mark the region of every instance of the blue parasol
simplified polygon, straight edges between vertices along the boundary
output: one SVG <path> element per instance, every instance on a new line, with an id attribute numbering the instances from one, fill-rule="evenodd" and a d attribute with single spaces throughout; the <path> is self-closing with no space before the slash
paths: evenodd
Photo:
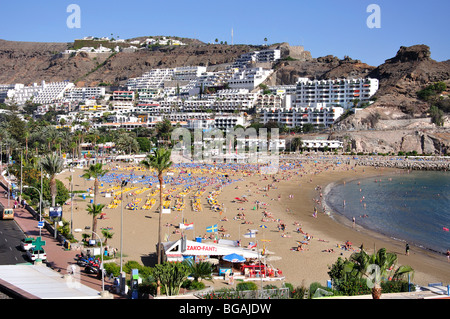
<path id="1" fill-rule="evenodd" d="M 245 262 L 246 259 L 242 256 L 235 253 L 234 253 L 227 255 L 222 258 L 223 260 L 228 261 L 234 263 Z"/>

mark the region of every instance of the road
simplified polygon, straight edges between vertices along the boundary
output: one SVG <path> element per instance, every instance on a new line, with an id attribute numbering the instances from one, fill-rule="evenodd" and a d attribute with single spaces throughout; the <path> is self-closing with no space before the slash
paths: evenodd
<path id="1" fill-rule="evenodd" d="M 26 252 L 22 251 L 20 247 L 21 240 L 25 237 L 24 233 L 22 231 L 14 220 L 0 220 L 0 265 L 16 265 L 14 264 L 29 262 L 26 255 Z"/>

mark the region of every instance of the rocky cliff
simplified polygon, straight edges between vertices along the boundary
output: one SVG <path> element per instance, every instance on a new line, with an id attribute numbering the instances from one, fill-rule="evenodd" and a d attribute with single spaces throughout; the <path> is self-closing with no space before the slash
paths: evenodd
<path id="1" fill-rule="evenodd" d="M 83 85 L 96 85 L 101 82 L 116 84 L 124 84 L 128 78 L 140 76 L 145 72 L 153 68 L 170 68 L 178 66 L 209 65 L 218 65 L 226 63 L 231 63 L 242 54 L 259 48 L 248 45 L 208 45 L 195 43 L 185 46 L 164 46 L 157 48 L 138 50 L 134 52 L 121 52 L 112 55 L 108 53 L 100 54 L 79 53 L 75 55 L 63 55 L 59 53 L 71 47 L 73 43 L 42 43 L 20 42 L 0 40 L 0 83 L 23 83 L 27 85 L 44 80 L 49 82 L 68 80 Z"/>

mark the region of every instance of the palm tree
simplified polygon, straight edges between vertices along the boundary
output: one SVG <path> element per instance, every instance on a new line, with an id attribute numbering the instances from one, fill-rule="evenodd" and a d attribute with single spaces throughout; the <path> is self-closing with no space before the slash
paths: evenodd
<path id="1" fill-rule="evenodd" d="M 413 274 L 414 270 L 409 266 L 404 266 L 396 267 L 398 259 L 396 253 L 388 253 L 385 248 L 381 248 L 378 252 L 371 255 L 368 255 L 362 248 L 360 252 L 352 253 L 349 260 L 345 263 L 344 268 L 347 273 L 351 273 L 356 276 L 361 278 L 366 277 L 369 284 L 373 278 L 374 280 L 372 291 L 372 295 L 374 299 L 379 299 L 381 295 L 381 287 L 380 285 L 381 281 L 385 281 L 391 279 L 404 279 L 409 274 Z"/>
<path id="2" fill-rule="evenodd" d="M 107 240 L 112 238 L 114 234 L 114 232 L 113 234 L 110 230 L 106 229 L 103 229 L 102 232 L 102 234 L 105 239 L 104 243 L 105 245 L 107 244 Z"/>
<path id="3" fill-rule="evenodd" d="M 97 216 L 102 213 L 102 211 L 105 206 L 104 204 L 91 204 L 93 205 L 88 204 L 87 207 L 87 212 L 91 215 L 93 216 L 92 229 L 92 233 L 96 233 L 97 223 Z"/>
<path id="4" fill-rule="evenodd" d="M 199 263 L 195 263 L 193 259 L 187 259 L 183 262 L 188 266 L 190 273 L 191 276 L 194 277 L 194 281 L 198 282 L 200 280 L 198 279 L 203 279 L 212 280 L 213 265 L 212 264 L 208 262 L 204 262 L 200 261 Z"/>
<path id="5" fill-rule="evenodd" d="M 97 198 L 98 190 L 99 183 L 98 178 L 105 175 L 108 171 L 103 169 L 103 164 L 101 163 L 96 163 L 98 164 L 93 164 L 87 169 L 83 171 L 85 172 L 82 176 L 82 177 L 87 179 L 94 178 L 94 204 L 98 203 L 96 202 Z"/>
<path id="6" fill-rule="evenodd" d="M 152 153 L 148 154 L 146 159 L 141 162 L 142 165 L 147 168 L 152 168 L 156 170 L 158 174 L 160 199 L 159 218 L 158 240 L 157 257 L 157 263 L 160 264 L 161 262 L 161 221 L 163 198 L 162 200 L 163 177 L 163 172 L 171 167 L 173 163 L 171 162 L 170 158 L 171 154 L 171 150 L 163 148 L 158 148 Z"/>
<path id="7" fill-rule="evenodd" d="M 295 152 L 299 152 L 298 151 L 302 146 L 303 142 L 301 138 L 302 137 L 294 137 L 291 141 L 291 146 L 293 146 L 295 150 Z"/>
<path id="8" fill-rule="evenodd" d="M 57 193 L 56 182 L 55 176 L 62 171 L 64 167 L 64 163 L 61 157 L 60 157 L 55 154 L 48 154 L 43 158 L 41 162 L 42 168 L 50 177 L 49 176 L 50 182 L 50 191 L 52 199 L 52 206 L 55 206 L 55 202 Z"/>

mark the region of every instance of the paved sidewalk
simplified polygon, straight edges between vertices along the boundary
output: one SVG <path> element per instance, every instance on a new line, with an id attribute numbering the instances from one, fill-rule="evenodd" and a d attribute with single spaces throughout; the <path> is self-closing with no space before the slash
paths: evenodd
<path id="1" fill-rule="evenodd" d="M 54 270 L 61 273 L 61 275 L 67 274 L 71 264 L 76 264 L 75 257 L 81 251 L 73 250 L 65 250 L 62 244 L 55 239 L 45 228 L 41 228 L 41 237 L 46 243 L 44 247 L 47 255 L 47 265 Z M 34 218 L 34 216 L 24 208 L 18 207 L 20 208 L 15 209 L 15 221 L 22 230 L 26 236 L 30 236 L 35 237 L 39 236 L 38 220 Z M 95 275 L 86 274 L 81 267 L 80 272 L 80 279 L 81 283 L 100 292 L 102 291 L 102 283 L 101 279 L 97 279 Z M 5 196 L 6 192 L 0 186 L 0 202 L 7 208 L 8 200 Z M 105 277 L 105 290 L 108 290 L 111 283 L 107 277 Z M 11 197 L 10 202 L 11 207 L 14 205 L 14 201 Z M 121 298 L 121 296 L 113 295 L 116 298 Z M 1 181 L 5 184 L 4 180 Z"/>

